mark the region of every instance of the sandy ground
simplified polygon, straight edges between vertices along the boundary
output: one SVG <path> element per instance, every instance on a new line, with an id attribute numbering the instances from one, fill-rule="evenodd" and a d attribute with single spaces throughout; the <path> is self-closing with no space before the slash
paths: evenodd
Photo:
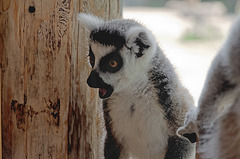
<path id="1" fill-rule="evenodd" d="M 225 17 L 215 17 L 209 18 L 209 23 L 214 23 L 218 27 L 219 31 L 222 36 L 213 40 L 195 40 L 186 42 L 180 40 L 183 34 L 188 28 L 193 26 L 193 21 L 190 19 L 185 17 L 178 11 L 169 9 L 161 8 L 123 8 L 123 17 L 137 20 L 142 23 L 146 26 L 152 31 L 156 38 L 160 46 L 164 51 L 167 56 L 175 67 L 178 74 L 185 87 L 187 87 L 190 92 L 195 100 L 195 106 L 197 102 L 202 89 L 207 72 L 212 60 L 224 41 L 225 38 L 231 24 L 233 18 Z"/>

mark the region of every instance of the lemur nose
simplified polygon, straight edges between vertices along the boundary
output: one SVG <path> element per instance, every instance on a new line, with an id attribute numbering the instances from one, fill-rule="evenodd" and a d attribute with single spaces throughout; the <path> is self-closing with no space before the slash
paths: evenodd
<path id="1" fill-rule="evenodd" d="M 87 80 L 87 84 L 91 87 L 96 88 L 100 88 L 102 84 L 103 83 L 104 83 L 102 79 L 100 77 L 98 73 L 94 70 L 94 71 L 91 72 Z"/>

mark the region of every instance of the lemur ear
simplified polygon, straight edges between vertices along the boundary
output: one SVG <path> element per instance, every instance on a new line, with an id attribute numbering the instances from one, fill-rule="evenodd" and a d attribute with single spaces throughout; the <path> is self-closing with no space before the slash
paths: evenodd
<path id="1" fill-rule="evenodd" d="M 99 18 L 99 17 L 89 14 L 84 13 L 80 13 L 78 14 L 77 15 L 77 21 L 84 25 L 84 27 L 90 31 L 91 31 L 97 28 L 103 24 L 104 22 L 104 20 Z"/>
<path id="2" fill-rule="evenodd" d="M 134 54 L 135 54 L 137 58 L 142 56 L 146 51 L 148 49 L 153 45 L 155 44 L 154 39 L 152 35 L 149 31 L 142 27 L 133 27 L 129 29 L 129 30 L 126 34 L 126 43 L 127 47 L 131 49 Z"/>

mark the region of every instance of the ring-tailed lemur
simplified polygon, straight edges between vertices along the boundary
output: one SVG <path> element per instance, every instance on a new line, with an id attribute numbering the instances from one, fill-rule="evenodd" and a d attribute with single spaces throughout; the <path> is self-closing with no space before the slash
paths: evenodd
<path id="1" fill-rule="evenodd" d="M 106 159 L 128 158 L 149 159 L 178 159 L 189 158 L 193 155 L 194 145 L 187 140 L 176 135 L 176 130 L 183 125 L 185 114 L 193 104 L 193 100 L 189 93 L 181 84 L 172 66 L 161 50 L 157 45 L 155 39 L 150 31 L 140 24 L 133 20 L 115 20 L 105 21 L 92 15 L 80 13 L 77 18 L 90 32 L 89 59 L 92 71 L 87 80 L 89 86 L 95 88 L 99 88 L 99 95 L 103 100 L 103 107 L 105 122 L 107 133 L 105 142 L 104 155 Z"/>
<path id="2" fill-rule="evenodd" d="M 240 16 L 233 25 L 229 35 L 221 50 L 218 53 L 212 63 L 207 76 L 198 104 L 198 109 L 192 111 L 191 113 L 187 113 L 185 124 L 183 127 L 179 128 L 178 133 L 190 139 L 195 134 L 199 140 L 198 149 L 199 159 L 240 159 Z"/>

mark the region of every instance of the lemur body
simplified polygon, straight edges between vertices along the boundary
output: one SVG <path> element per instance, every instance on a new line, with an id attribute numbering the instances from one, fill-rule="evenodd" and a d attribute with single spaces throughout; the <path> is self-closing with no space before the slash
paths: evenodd
<path id="1" fill-rule="evenodd" d="M 240 159 L 240 16 L 233 25 L 227 38 L 223 46 L 214 59 L 209 70 L 198 104 L 198 108 L 189 113 L 186 117 L 185 126 L 179 128 L 178 133 L 182 135 L 187 134 L 196 134 L 198 137 L 198 149 L 199 159 Z"/>
<path id="2" fill-rule="evenodd" d="M 187 90 L 182 86 L 172 66 L 161 50 L 157 45 L 154 37 L 147 29 L 140 24 L 132 20 L 120 20 L 104 21 L 91 15 L 83 14 L 78 14 L 78 20 L 86 26 L 90 32 L 90 46 L 89 51 L 90 59 L 90 63 L 93 68 L 87 82 L 90 87 L 99 88 L 99 95 L 103 100 L 103 106 L 105 122 L 107 133 L 105 144 L 104 153 L 105 158 L 114 159 L 120 158 L 155 159 L 179 159 L 192 157 L 194 145 L 187 140 L 176 135 L 176 130 L 183 125 L 185 114 L 193 105 L 193 101 Z"/>
<path id="3" fill-rule="evenodd" d="M 168 102 L 164 100 L 171 100 L 170 97 L 159 97 L 156 87 L 161 86 L 159 85 L 154 85 L 154 80 L 159 80 L 159 84 L 162 82 L 170 82 L 163 74 L 159 74 L 159 77 L 155 76 L 157 72 L 147 72 L 151 75 L 145 77 L 137 78 L 140 81 L 137 81 L 132 85 L 123 91 L 112 95 L 109 99 L 105 99 L 104 104 L 104 108 L 111 118 L 111 127 L 114 131 L 114 134 L 117 138 L 118 142 L 120 142 L 123 148 L 123 154 L 121 155 L 126 155 L 130 154 L 133 158 L 159 158 L 164 158 L 167 151 L 167 147 L 169 138 L 174 139 L 176 130 L 182 123 L 173 119 L 178 115 L 173 113 L 180 113 L 178 117 L 183 119 L 181 115 L 183 110 L 176 110 L 176 112 L 173 112 L 172 108 L 168 107 L 170 105 L 161 105 L 159 102 L 159 98 L 161 98 L 162 102 Z M 191 147 L 188 142 L 181 141 L 181 148 L 189 148 Z M 183 151 L 182 154 L 179 151 L 178 154 L 168 154 L 176 157 L 182 155 L 187 152 Z M 165 90 L 162 88 L 163 93 L 170 94 L 169 90 Z M 188 108 L 183 108 L 185 112 Z M 167 114 L 166 111 L 172 111 Z M 183 104 L 189 104 L 187 103 L 180 103 Z M 177 87 L 176 90 L 177 93 Z"/>

